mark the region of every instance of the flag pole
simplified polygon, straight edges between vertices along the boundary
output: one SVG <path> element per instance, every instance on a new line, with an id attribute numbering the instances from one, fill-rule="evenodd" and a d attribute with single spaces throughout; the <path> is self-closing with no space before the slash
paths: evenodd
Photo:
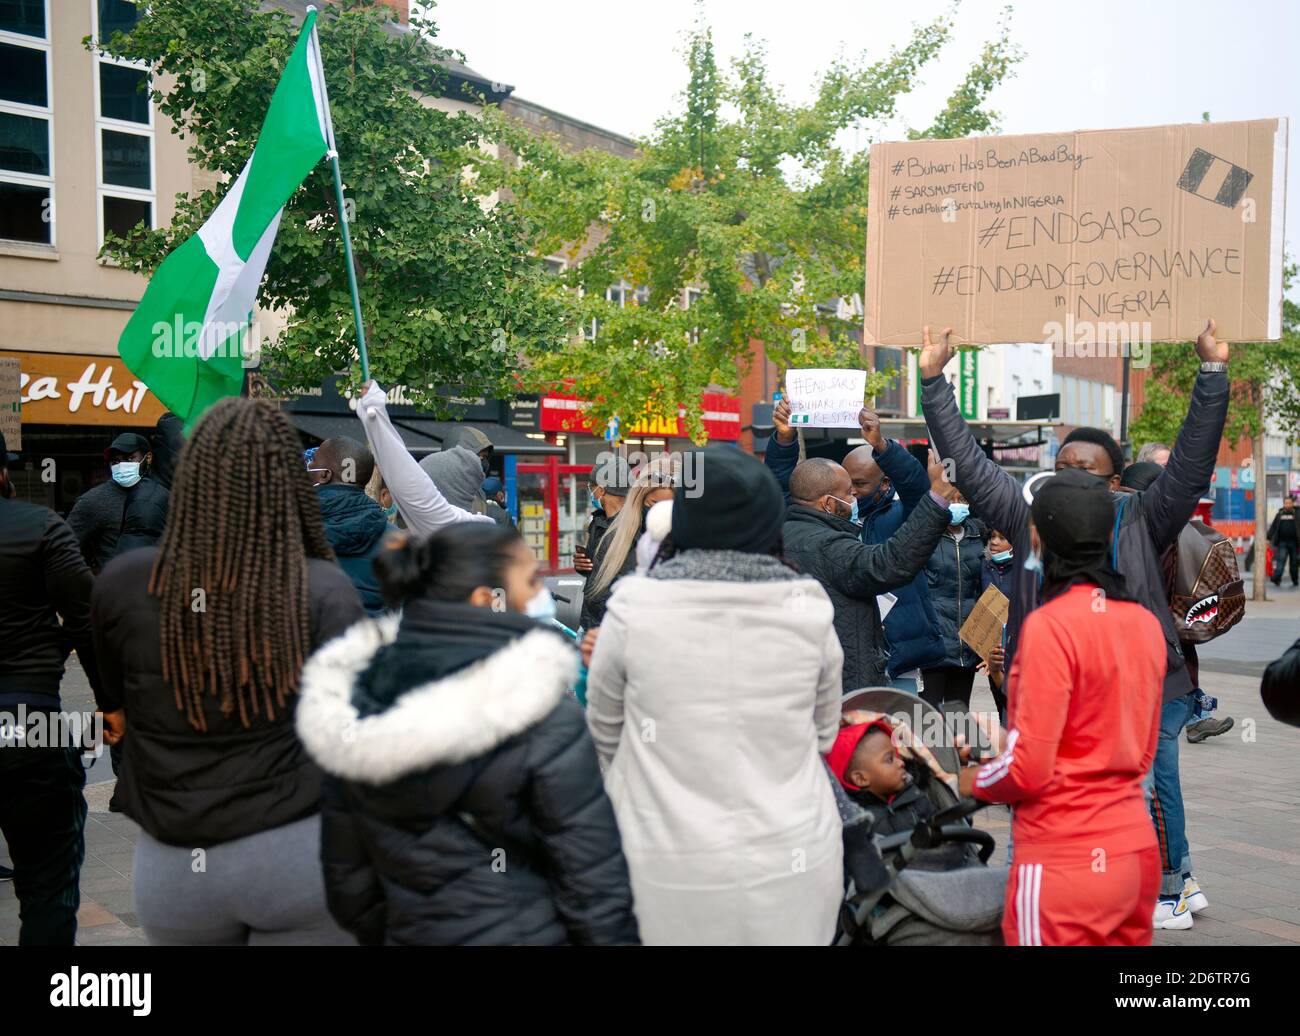
<path id="1" fill-rule="evenodd" d="M 347 215 L 332 121 L 332 117 L 317 28 L 314 23 L 312 29 L 315 60 L 324 104 L 328 149 L 326 155 L 330 162 L 334 182 L 337 207 L 346 263 L 363 382 L 370 379 L 368 357 Z M 308 13 L 316 12 L 314 4 L 305 8 Z"/>

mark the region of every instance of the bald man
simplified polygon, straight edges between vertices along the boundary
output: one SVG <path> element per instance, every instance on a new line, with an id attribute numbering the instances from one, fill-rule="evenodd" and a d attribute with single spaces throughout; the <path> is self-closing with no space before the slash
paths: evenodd
<path id="1" fill-rule="evenodd" d="M 930 481 L 924 467 L 898 442 L 883 435 L 879 414 L 864 406 L 858 417 L 865 444 L 847 453 L 842 463 L 850 478 L 860 540 L 865 544 L 882 544 L 897 532 L 922 498 L 930 492 Z M 923 570 L 909 583 L 893 591 L 897 599 L 883 623 L 887 642 L 887 684 L 917 694 L 919 669 L 941 664 L 946 654 L 938 620 Z M 796 433 L 789 424 L 790 406 L 783 398 L 774 409 L 774 433 L 763 458 L 789 496 L 788 483 L 799 458 Z"/>
<path id="2" fill-rule="evenodd" d="M 844 651 L 843 692 L 886 684 L 886 644 L 876 596 L 906 586 L 921 571 L 950 520 L 946 493 L 953 489 L 945 480 L 942 466 L 936 462 L 928 472 L 930 489 L 898 531 L 883 544 L 863 544 L 857 527 L 850 519 L 854 509 L 852 479 L 844 467 L 824 458 L 812 458 L 799 463 L 790 475 L 790 504 L 783 529 L 784 557 L 823 585 L 835 608 L 835 627 Z"/>

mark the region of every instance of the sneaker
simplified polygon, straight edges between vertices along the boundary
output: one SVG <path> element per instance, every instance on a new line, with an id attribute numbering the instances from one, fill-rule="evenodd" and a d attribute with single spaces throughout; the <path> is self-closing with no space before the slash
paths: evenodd
<path id="1" fill-rule="evenodd" d="M 1158 898 L 1153 919 L 1153 928 L 1165 930 L 1185 930 L 1193 927 L 1193 913 L 1184 896 L 1162 896 Z"/>
<path id="2" fill-rule="evenodd" d="M 14 872 L 11 868 L 1 865 L 0 866 L 0 882 L 11 881 L 13 880 Z"/>
<path id="3" fill-rule="evenodd" d="M 1235 721 L 1230 717 L 1219 719 L 1208 717 L 1187 726 L 1186 733 L 1188 742 L 1193 744 L 1202 742 L 1209 738 L 1223 734 L 1232 729 Z"/>
<path id="4" fill-rule="evenodd" d="M 1208 900 L 1193 875 L 1185 875 L 1185 883 L 1181 898 L 1186 902 L 1189 910 L 1193 913 L 1201 912 L 1208 907 Z"/>

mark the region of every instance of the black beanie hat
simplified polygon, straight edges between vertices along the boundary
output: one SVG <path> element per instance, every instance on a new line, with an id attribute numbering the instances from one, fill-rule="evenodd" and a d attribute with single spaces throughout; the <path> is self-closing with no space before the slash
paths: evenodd
<path id="1" fill-rule="evenodd" d="M 786 510 L 781 489 L 774 475 L 762 462 L 734 447 L 709 447 L 695 454 L 692 484 L 679 485 L 674 494 L 671 536 L 676 549 L 734 550 L 747 553 L 766 554 L 774 551 L 780 539 Z"/>

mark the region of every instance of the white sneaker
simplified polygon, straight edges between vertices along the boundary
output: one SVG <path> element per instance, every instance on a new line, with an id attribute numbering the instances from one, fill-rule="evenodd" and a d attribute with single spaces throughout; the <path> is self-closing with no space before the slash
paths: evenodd
<path id="1" fill-rule="evenodd" d="M 1152 924 L 1155 929 L 1172 930 L 1185 930 L 1193 927 L 1193 913 L 1186 898 L 1181 896 L 1161 896 L 1157 901 Z"/>
<path id="2" fill-rule="evenodd" d="M 1186 901 L 1189 909 L 1192 913 L 1200 912 L 1208 908 L 1208 899 L 1193 876 L 1189 875 L 1185 878 L 1185 883 L 1182 893 L 1182 899 Z"/>

